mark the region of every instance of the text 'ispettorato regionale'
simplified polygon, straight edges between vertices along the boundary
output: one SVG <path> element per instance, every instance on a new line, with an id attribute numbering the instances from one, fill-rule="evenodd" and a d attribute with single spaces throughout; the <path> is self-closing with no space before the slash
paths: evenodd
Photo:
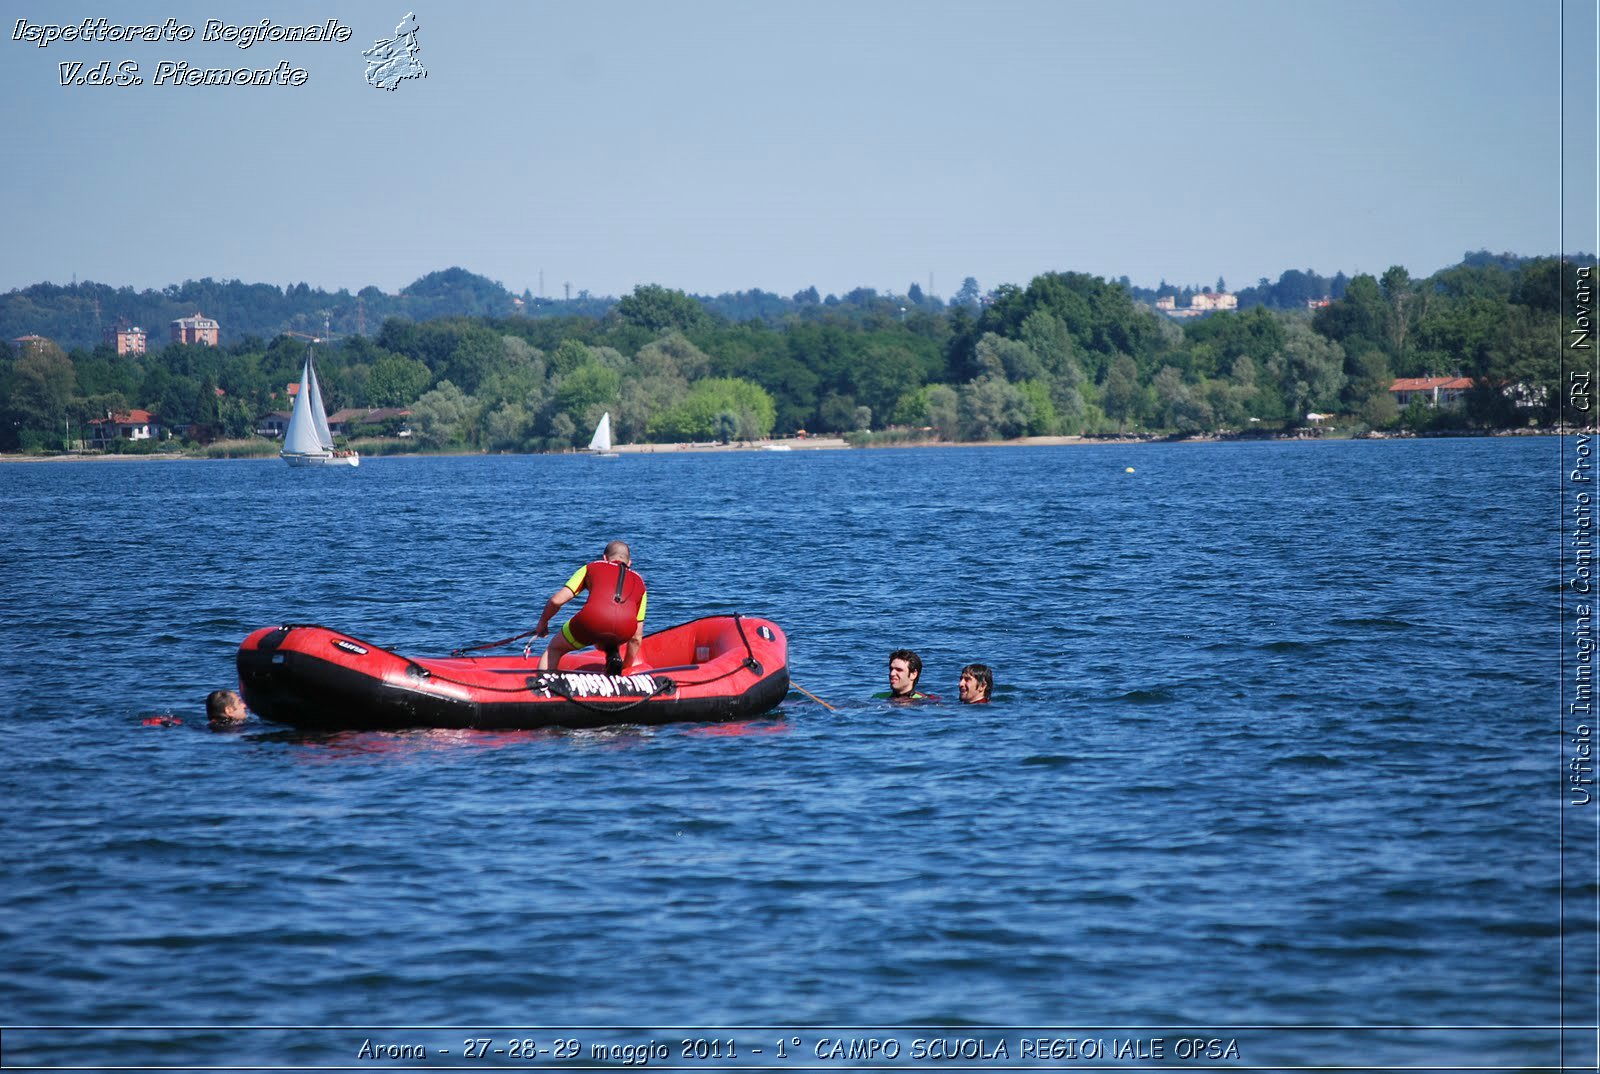
<path id="1" fill-rule="evenodd" d="M 160 23 L 136 24 L 113 22 L 103 17 L 90 17 L 74 23 L 35 23 L 19 18 L 13 28 L 12 41 L 29 42 L 42 49 L 54 44 L 155 43 L 219 43 L 246 49 L 261 43 L 347 43 L 353 35 L 352 29 L 333 18 L 320 23 L 297 25 L 277 24 L 266 18 L 254 23 L 231 23 L 216 19 L 207 20 L 198 28 L 169 17 Z M 197 67 L 185 61 L 159 60 L 152 79 L 153 85 L 304 85 L 310 73 L 283 60 L 275 66 L 256 69 L 241 67 Z M 59 64 L 62 86 L 119 85 L 144 85 L 135 60 L 76 61 Z"/>

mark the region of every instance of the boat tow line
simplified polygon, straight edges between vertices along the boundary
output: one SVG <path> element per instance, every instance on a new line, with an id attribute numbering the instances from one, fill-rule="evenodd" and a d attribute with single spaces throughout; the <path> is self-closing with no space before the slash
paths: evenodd
<path id="1" fill-rule="evenodd" d="M 484 649 L 495 648 L 510 644 L 534 636 L 536 632 L 533 628 L 519 634 L 497 641 L 486 643 L 481 643 L 451 650 L 449 656 L 454 657 L 460 657 L 468 653 Z"/>
<path id="2" fill-rule="evenodd" d="M 804 688 L 797 683 L 791 677 L 790 685 L 795 689 L 809 698 L 831 711 L 837 711 L 835 707 Z"/>

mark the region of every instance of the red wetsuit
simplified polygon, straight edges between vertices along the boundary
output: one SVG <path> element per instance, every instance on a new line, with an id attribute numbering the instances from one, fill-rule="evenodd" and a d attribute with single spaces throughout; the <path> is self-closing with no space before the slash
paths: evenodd
<path id="1" fill-rule="evenodd" d="M 575 594 L 587 588 L 589 594 L 584 605 L 562 628 L 562 633 L 575 648 L 593 645 L 607 650 L 622 645 L 634 637 L 645 617 L 647 599 L 645 583 L 638 573 L 620 563 L 598 560 L 578 569 L 565 585 Z"/>

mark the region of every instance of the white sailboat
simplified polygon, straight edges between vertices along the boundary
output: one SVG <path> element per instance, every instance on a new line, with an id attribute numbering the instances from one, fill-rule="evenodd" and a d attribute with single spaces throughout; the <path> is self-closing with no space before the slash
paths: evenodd
<path id="1" fill-rule="evenodd" d="M 308 352 L 300 384 L 286 432 L 281 457 L 292 467 L 343 465 L 359 466 L 359 453 L 352 451 L 335 452 L 320 389 L 311 358 Z"/>
<path id="2" fill-rule="evenodd" d="M 612 450 L 610 414 L 606 411 L 598 423 L 593 436 L 588 446 L 588 450 L 597 458 L 615 458 L 620 457 Z"/>

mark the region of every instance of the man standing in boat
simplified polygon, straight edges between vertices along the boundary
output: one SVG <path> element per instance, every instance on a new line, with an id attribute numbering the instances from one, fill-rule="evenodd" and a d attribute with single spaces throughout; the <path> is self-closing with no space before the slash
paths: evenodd
<path id="1" fill-rule="evenodd" d="M 550 598 L 533 632 L 537 638 L 549 635 L 549 622 L 559 609 L 586 588 L 589 594 L 582 608 L 561 628 L 537 663 L 541 670 L 555 669 L 565 654 L 592 645 L 605 652 L 607 673 L 617 674 L 640 661 L 647 598 L 646 584 L 631 568 L 631 550 L 625 542 L 616 539 L 606 546 L 602 559 L 584 565 Z M 626 657 L 617 650 L 626 645 Z"/>

